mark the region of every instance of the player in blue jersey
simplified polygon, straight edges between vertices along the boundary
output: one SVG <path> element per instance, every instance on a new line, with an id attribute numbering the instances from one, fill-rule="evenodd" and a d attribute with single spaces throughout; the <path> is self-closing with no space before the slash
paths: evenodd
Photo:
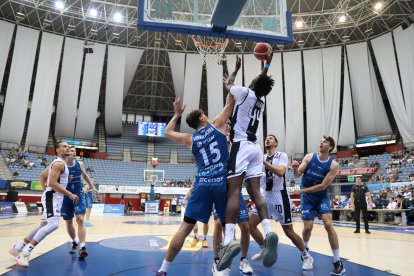
<path id="1" fill-rule="evenodd" d="M 181 105 L 180 99 L 176 99 L 173 104 L 174 110 L 174 115 L 168 124 L 165 130 L 166 137 L 178 143 L 183 144 L 190 148 L 195 158 L 197 170 L 193 190 L 188 201 L 182 224 L 172 239 L 161 267 L 155 274 L 161 276 L 167 275 L 168 268 L 182 247 L 186 238 L 191 232 L 196 222 L 207 223 L 210 217 L 213 203 L 222 222 L 226 220 L 224 217 L 226 204 L 227 184 L 226 186 L 228 152 L 226 136 L 227 121 L 232 112 L 234 104 L 234 100 L 232 96 L 228 95 L 224 109 L 215 119 L 211 124 L 202 110 L 198 109 L 191 112 L 187 115 L 186 120 L 187 124 L 192 128 L 196 130 L 192 135 L 187 133 L 182 133 L 174 131 L 177 122 L 186 107 Z"/>
<path id="2" fill-rule="evenodd" d="M 69 171 L 69 181 L 66 189 L 79 197 L 79 202 L 75 204 L 66 195 L 63 200 L 62 211 L 62 218 L 66 221 L 67 231 L 72 240 L 72 247 L 69 253 L 76 253 L 79 245 L 80 248 L 79 253 L 79 258 L 83 259 L 88 256 L 85 243 L 86 237 L 86 230 L 84 222 L 84 218 L 86 210 L 86 203 L 85 194 L 83 189 L 82 176 L 91 188 L 91 189 L 96 191 L 92 181 L 82 168 L 80 163 L 76 159 L 76 149 L 72 146 L 70 149 L 70 153 L 67 159 L 67 164 Z M 78 227 L 78 237 L 76 236 L 76 232 L 73 223 L 74 216 L 76 216 L 76 220 Z"/>
<path id="3" fill-rule="evenodd" d="M 335 142 L 333 138 L 328 136 L 324 136 L 321 140 L 319 153 L 310 153 L 306 155 L 301 163 L 294 161 L 292 163 L 295 178 L 302 176 L 301 190 L 292 191 L 291 194 L 296 194 L 301 196 L 301 217 L 304 223 L 304 228 L 302 234 L 305 247 L 307 248 L 313 226 L 313 221 L 316 216 L 320 216 L 327 232 L 334 258 L 332 275 L 341 275 L 345 273 L 345 269 L 339 255 L 339 244 L 337 235 L 332 223 L 332 214 L 330 206 L 330 201 L 328 191 L 328 187 L 337 175 L 339 167 L 338 163 L 328 155 L 335 147 Z"/>
<path id="4" fill-rule="evenodd" d="M 84 187 L 85 196 L 86 200 L 86 207 L 85 222 L 85 226 L 87 227 L 91 227 L 93 226 L 91 222 L 90 223 L 90 218 L 91 210 L 93 206 L 93 203 L 95 195 L 93 188 L 92 190 L 90 186 L 91 185 L 85 184 Z M 89 177 L 93 184 L 94 182 L 93 177 Z"/>

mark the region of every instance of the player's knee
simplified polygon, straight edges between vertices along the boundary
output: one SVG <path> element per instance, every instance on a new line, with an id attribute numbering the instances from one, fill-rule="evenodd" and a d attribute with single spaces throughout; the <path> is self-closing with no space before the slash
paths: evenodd
<path id="1" fill-rule="evenodd" d="M 82 216 L 77 216 L 76 219 L 77 224 L 80 225 L 84 224 L 84 217 Z"/>
<path id="2" fill-rule="evenodd" d="M 245 233 L 249 234 L 250 229 L 249 224 L 248 222 L 244 222 L 240 224 L 239 225 L 240 228 L 242 233 Z"/>
<path id="3" fill-rule="evenodd" d="M 313 225 L 306 225 L 305 223 L 303 230 L 304 231 L 308 232 L 312 231 L 313 227 Z"/>
<path id="4" fill-rule="evenodd" d="M 56 217 L 52 217 L 47 220 L 47 224 L 42 228 L 48 233 L 50 233 L 56 230 L 59 226 L 60 218 Z"/>
<path id="5" fill-rule="evenodd" d="M 328 222 L 324 222 L 324 226 L 327 231 L 330 231 L 331 230 L 333 226 L 332 221 L 326 221 Z"/>

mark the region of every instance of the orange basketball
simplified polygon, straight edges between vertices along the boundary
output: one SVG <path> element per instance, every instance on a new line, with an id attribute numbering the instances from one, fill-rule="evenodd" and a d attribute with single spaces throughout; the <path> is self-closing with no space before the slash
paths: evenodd
<path id="1" fill-rule="evenodd" d="M 272 51 L 272 47 L 267 43 L 257 43 L 254 49 L 254 53 L 255 57 L 259 60 L 266 60 L 268 56 L 269 56 Z"/>

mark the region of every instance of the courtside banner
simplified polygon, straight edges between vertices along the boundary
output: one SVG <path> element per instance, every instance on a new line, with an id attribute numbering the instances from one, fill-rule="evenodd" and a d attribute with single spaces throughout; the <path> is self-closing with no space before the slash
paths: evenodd
<path id="1" fill-rule="evenodd" d="M 93 204 L 93 206 L 91 210 L 91 213 L 94 214 L 100 214 L 104 213 L 105 204 Z"/>
<path id="2" fill-rule="evenodd" d="M 8 189 L 15 188 L 13 189 L 24 190 L 29 190 L 31 186 L 31 185 L 30 181 L 11 180 L 7 180 L 6 183 L 5 188 Z"/>
<path id="3" fill-rule="evenodd" d="M 31 186 L 30 190 L 42 191 L 43 189 L 40 181 L 31 181 Z"/>
<path id="4" fill-rule="evenodd" d="M 104 213 L 118 213 L 123 214 L 125 206 L 121 204 L 105 204 L 104 207 Z"/>
<path id="5" fill-rule="evenodd" d="M 0 189 L 5 189 L 6 181 L 7 180 L 0 180 Z"/>
<path id="6" fill-rule="evenodd" d="M 14 204 L 16 208 L 17 212 L 17 213 L 22 214 L 27 214 L 28 212 L 27 208 L 24 202 L 15 202 Z"/>
<path id="7" fill-rule="evenodd" d="M 14 204 L 11 202 L 0 202 L 0 215 L 5 214 L 13 214 L 12 205 Z"/>

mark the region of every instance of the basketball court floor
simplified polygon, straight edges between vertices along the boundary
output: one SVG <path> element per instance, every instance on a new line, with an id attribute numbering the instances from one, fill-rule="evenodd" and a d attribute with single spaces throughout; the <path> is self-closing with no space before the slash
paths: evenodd
<path id="1" fill-rule="evenodd" d="M 62 220 L 61 227 L 36 247 L 32 253 L 30 265 L 27 269 L 19 267 L 8 253 L 8 249 L 34 227 L 39 222 L 40 216 L 20 216 L 0 219 L 0 273 L 7 275 L 141 275 L 154 275 L 161 264 L 170 240 L 181 222 L 181 216 L 138 215 L 126 216 L 101 214 L 92 216 L 93 227 L 87 229 L 87 244 L 89 256 L 85 261 L 78 260 L 76 255 L 68 254 L 71 244 Z M 387 226 L 372 225 L 371 235 L 354 233 L 353 224 L 337 223 L 336 228 L 340 241 L 340 251 L 347 271 L 346 275 L 414 275 L 412 267 L 412 248 L 414 248 L 414 227 L 399 228 Z M 272 222 L 273 229 L 279 234 L 280 242 L 278 250 L 279 260 L 272 268 L 264 268 L 260 263 L 250 261 L 256 275 L 329 275 L 332 268 L 331 252 L 325 230 L 321 224 L 315 224 L 309 246 L 311 253 L 315 260 L 313 271 L 302 271 L 299 252 L 284 235 L 280 225 Z M 201 243 L 192 249 L 190 245 L 192 236 L 188 237 L 182 251 L 177 257 L 170 268 L 169 275 L 211 275 L 211 266 L 213 258 L 211 234 L 212 236 L 213 223 L 210 219 L 209 248 L 201 248 Z M 242 275 L 238 268 L 238 258 L 234 258 L 231 275 Z M 251 241 L 248 257 L 258 252 L 259 248 L 254 241 Z M 302 228 L 302 222 L 294 222 L 294 229 L 300 234 Z"/>

